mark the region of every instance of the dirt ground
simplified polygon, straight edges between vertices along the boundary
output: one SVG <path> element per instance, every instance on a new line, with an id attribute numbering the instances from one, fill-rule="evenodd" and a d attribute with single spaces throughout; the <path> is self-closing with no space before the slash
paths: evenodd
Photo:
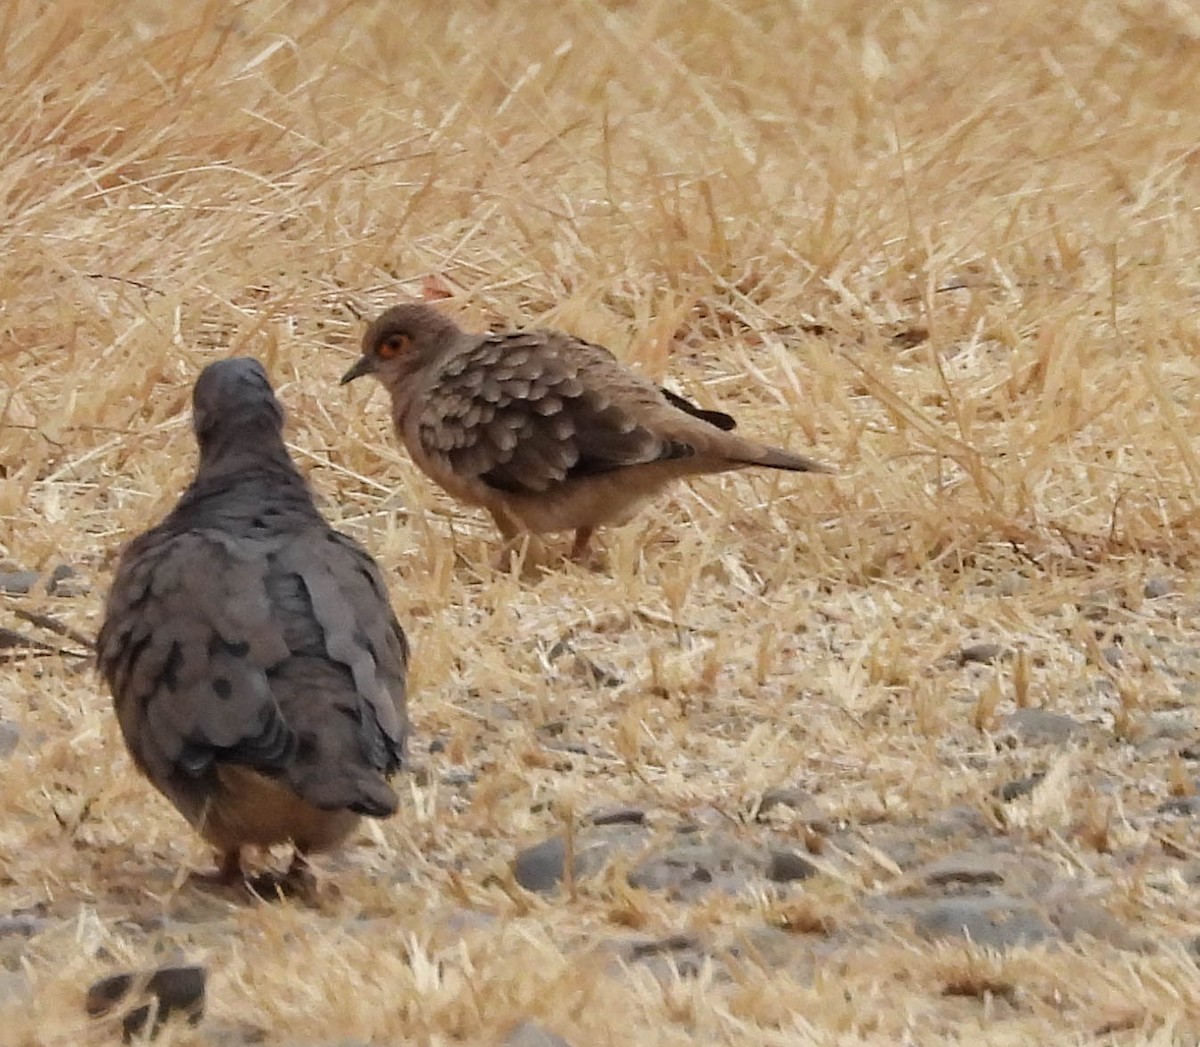
<path id="1" fill-rule="evenodd" d="M 393 1045 L 1195 1044 L 1200 1036 L 1200 593 L 1194 577 L 1200 449 L 1200 13 L 1176 0 L 960 2 L 431 2 L 9 2 L 0 22 L 0 784 L 0 1040 L 15 1047 L 107 1044 L 120 1037 L 120 1016 L 87 1017 L 86 988 L 102 976 L 183 961 L 208 972 L 204 1019 L 167 1022 L 155 1042 L 176 1047 Z M 189 883 L 213 858 L 176 812 L 133 771 L 88 652 L 119 547 L 167 511 L 194 470 L 189 387 L 204 363 L 234 353 L 262 358 L 288 412 L 288 443 L 332 523 L 369 545 L 414 646 L 412 772 L 399 781 L 402 811 L 320 862 L 314 897 L 266 902 Z M 556 326 L 590 339 L 762 438 L 835 464 L 831 478 L 747 472 L 683 485 L 629 525 L 602 533 L 595 566 L 555 561 L 528 578 L 494 569 L 491 522 L 436 490 L 391 437 L 382 389 L 336 385 L 356 353 L 364 318 L 407 297 L 428 297 L 468 327 Z"/>

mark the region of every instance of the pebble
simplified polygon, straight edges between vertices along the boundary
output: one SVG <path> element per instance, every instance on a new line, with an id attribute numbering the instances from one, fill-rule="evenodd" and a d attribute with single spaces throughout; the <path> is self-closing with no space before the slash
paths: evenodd
<path id="1" fill-rule="evenodd" d="M 91 588 L 86 579 L 73 566 L 66 564 L 59 564 L 54 567 L 45 584 L 45 591 L 50 595 L 64 597 L 74 597 L 87 595 Z M 31 592 L 41 576 L 40 572 L 25 570 L 10 570 L 0 572 L 0 592 L 15 595 L 24 595 Z"/>
<path id="2" fill-rule="evenodd" d="M 162 1023 L 174 1013 L 183 1013 L 190 1024 L 197 1024 L 203 1016 L 207 971 L 199 965 L 161 967 L 151 972 L 119 973 L 100 980 L 89 988 L 85 1004 L 86 1012 L 93 1017 L 105 1016 L 122 1003 L 135 985 L 145 980 L 141 997 L 148 995 L 158 998 L 156 1010 L 150 1003 L 141 1004 L 124 1015 L 122 1021 L 125 1043 L 131 1042 L 135 1036 L 144 1036 L 152 1011 L 156 1011 L 149 1035 L 153 1037 Z"/>
<path id="3" fill-rule="evenodd" d="M 615 853 L 633 853 L 644 847 L 650 835 L 641 825 L 616 824 L 587 829 L 575 835 L 573 870 L 576 880 L 595 875 L 602 870 Z M 530 891 L 544 893 L 557 889 L 562 880 L 566 856 L 566 843 L 561 834 L 520 851 L 512 862 L 513 875 L 520 886 Z"/>
<path id="4" fill-rule="evenodd" d="M 0 592 L 17 595 L 28 594 L 39 578 L 39 573 L 35 571 L 6 571 L 0 573 Z"/>
<path id="5" fill-rule="evenodd" d="M 476 773 L 468 768 L 452 768 L 443 773 L 440 780 L 442 784 L 455 787 L 464 786 L 472 784 L 476 781 L 477 777 Z"/>
<path id="6" fill-rule="evenodd" d="M 764 875 L 768 880 L 778 883 L 791 882 L 809 878 L 818 872 L 817 867 L 798 853 L 790 849 L 770 849 Z"/>
<path id="7" fill-rule="evenodd" d="M 959 665 L 965 665 L 969 663 L 992 664 L 1009 654 L 1009 650 L 1002 644 L 991 642 L 970 645 L 961 649 L 958 655 Z"/>
<path id="8" fill-rule="evenodd" d="M 1033 774 L 1015 779 L 1005 783 L 993 790 L 992 795 L 1004 803 L 1011 802 L 1029 794 L 1045 779 L 1045 772 L 1037 772 Z"/>
<path id="9" fill-rule="evenodd" d="M 793 810 L 798 814 L 801 820 L 819 832 L 831 831 L 832 827 L 824 812 L 809 792 L 798 786 L 791 785 L 771 788 L 763 793 L 758 803 L 756 820 L 762 820 L 771 811 L 777 808 Z"/>
<path id="10" fill-rule="evenodd" d="M 705 965 L 711 958 L 708 951 L 697 938 L 686 934 L 678 934 L 659 939 L 636 942 L 629 946 L 625 954 L 626 961 L 645 964 L 661 981 L 673 981 L 679 978 L 699 976 Z"/>
<path id="11" fill-rule="evenodd" d="M 585 816 L 585 820 L 591 824 L 597 826 L 620 824 L 630 824 L 641 825 L 645 823 L 646 817 L 646 812 L 640 808 L 630 807 L 617 807 L 613 808 L 599 808 Z"/>
<path id="12" fill-rule="evenodd" d="M 688 901 L 715 889 L 731 894 L 740 893 L 748 884 L 762 876 L 764 864 L 762 853 L 728 834 L 718 832 L 693 832 L 657 851 L 641 861 L 629 874 L 629 884 L 647 890 L 665 892 L 669 898 Z"/>
<path id="13" fill-rule="evenodd" d="M 1189 816 L 1200 814 L 1200 796 L 1194 794 L 1193 796 L 1172 798 L 1160 804 L 1157 809 L 1159 813 Z"/>
<path id="14" fill-rule="evenodd" d="M 1083 739 L 1087 730 L 1086 726 L 1071 716 L 1038 708 L 1027 708 L 1018 710 L 1004 717 L 1002 723 L 1005 729 L 1027 744 L 1063 744 Z"/>
<path id="15" fill-rule="evenodd" d="M 1175 591 L 1174 587 L 1170 580 L 1162 578 L 1153 578 L 1146 581 L 1143 591 L 1145 598 L 1150 599 L 1156 599 L 1170 594 Z"/>
<path id="16" fill-rule="evenodd" d="M 42 933 L 49 925 L 50 921 L 43 916 L 30 913 L 18 913 L 0 917 L 0 939 L 11 937 L 17 937 L 32 938 Z"/>
<path id="17" fill-rule="evenodd" d="M 46 592 L 51 595 L 66 598 L 74 598 L 88 595 L 92 589 L 86 577 L 69 564 L 59 564 L 53 570 L 46 584 Z"/>
<path id="18" fill-rule="evenodd" d="M 1063 939 L 1071 943 L 1081 936 L 1090 937 L 1124 951 L 1146 951 L 1148 942 L 1135 934 L 1124 924 L 1096 902 L 1082 896 L 1075 890 L 1067 888 L 1051 891 L 1047 901 L 1049 919 L 1057 928 Z"/>
<path id="19" fill-rule="evenodd" d="M 964 852 L 953 854 L 931 862 L 917 870 L 915 874 L 929 886 L 945 886 L 953 884 L 980 885 L 1002 884 L 1006 876 L 996 868 L 1000 856 L 975 852 Z"/>
<path id="20" fill-rule="evenodd" d="M 1002 894 L 983 897 L 959 897 L 934 901 L 918 908 L 914 924 L 916 932 L 922 937 L 931 940 L 957 938 L 968 938 L 975 944 L 999 950 L 1037 943 L 1057 936 L 1055 930 L 1029 903 Z"/>

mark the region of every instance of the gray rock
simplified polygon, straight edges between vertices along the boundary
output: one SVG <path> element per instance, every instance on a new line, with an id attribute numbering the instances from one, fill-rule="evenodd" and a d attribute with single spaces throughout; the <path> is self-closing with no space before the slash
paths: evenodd
<path id="1" fill-rule="evenodd" d="M 477 777 L 476 773 L 470 769 L 461 767 L 457 768 L 452 768 L 443 773 L 440 780 L 442 784 L 454 787 L 464 786 L 472 784 L 476 781 Z"/>
<path id="2" fill-rule="evenodd" d="M 95 1018 L 105 1015 L 127 1002 L 132 1004 L 138 1001 L 127 999 L 133 989 L 138 991 L 138 1000 L 149 996 L 155 998 L 157 1004 L 143 1003 L 126 1012 L 122 1021 L 125 1043 L 148 1033 L 152 1038 L 161 1024 L 174 1014 L 183 1014 L 190 1024 L 197 1024 L 203 1016 L 207 973 L 202 966 L 164 966 L 150 972 L 116 974 L 100 980 L 89 988 L 85 1003 L 86 1012 Z"/>
<path id="3" fill-rule="evenodd" d="M 66 564 L 59 564 L 53 570 L 45 586 L 47 593 L 51 595 L 66 598 L 85 596 L 91 591 L 91 587 L 86 578 L 70 565 Z"/>
<path id="4" fill-rule="evenodd" d="M 646 964 L 662 981 L 682 977 L 697 977 L 711 957 L 700 941 L 692 936 L 684 934 L 678 934 L 655 940 L 635 942 L 625 951 L 626 961 Z"/>
<path id="5" fill-rule="evenodd" d="M 10 571 L 0 572 L 0 592 L 16 595 L 28 594 L 36 583 L 39 577 L 39 573 L 35 571 L 19 571 Z"/>
<path id="6" fill-rule="evenodd" d="M 1037 708 L 1018 709 L 1005 717 L 1002 722 L 1005 729 L 1027 744 L 1063 744 L 1083 740 L 1087 733 L 1087 727 L 1071 716 Z"/>
<path id="7" fill-rule="evenodd" d="M 809 792 L 797 786 L 782 786 L 768 789 L 763 793 L 758 805 L 758 817 L 763 816 L 775 807 L 783 807 L 799 811 L 811 806 L 813 802 Z"/>
<path id="8" fill-rule="evenodd" d="M 826 812 L 812 795 L 802 788 L 794 785 L 776 787 L 766 790 L 759 799 L 754 817 L 759 821 L 766 821 L 771 811 L 793 810 L 800 821 L 818 833 L 828 834 L 834 831 L 834 825 Z"/>
<path id="9" fill-rule="evenodd" d="M 958 655 L 959 665 L 965 665 L 969 663 L 991 664 L 1009 655 L 1011 651 L 1002 644 L 991 642 L 986 642 L 967 646 L 960 650 Z"/>
<path id="10" fill-rule="evenodd" d="M 635 853 L 645 847 L 650 834 L 640 826 L 618 824 L 587 829 L 575 835 L 574 846 L 573 875 L 577 881 L 596 874 L 604 868 L 615 853 Z M 513 861 L 513 873 L 518 883 L 527 890 L 543 893 L 557 889 L 562 880 L 566 861 L 566 844 L 564 836 L 558 835 L 521 851 Z"/>
<path id="11" fill-rule="evenodd" d="M 505 1047 L 571 1047 L 569 1041 L 531 1020 L 525 1019 L 513 1028 L 504 1041 Z"/>
<path id="12" fill-rule="evenodd" d="M 946 808 L 931 815 L 927 824 L 928 832 L 931 837 L 939 839 L 947 839 L 961 835 L 976 836 L 985 835 L 988 831 L 988 824 L 982 814 L 976 807 L 963 804 Z"/>
<path id="13" fill-rule="evenodd" d="M 1011 802 L 1031 793 L 1045 778 L 1045 772 L 1035 772 L 1034 774 L 1006 782 L 994 790 L 992 795 L 1005 803 Z"/>
<path id="14" fill-rule="evenodd" d="M 765 872 L 766 879 L 779 883 L 790 882 L 809 878 L 818 872 L 817 867 L 798 853 L 790 849 L 780 849 L 774 848 L 769 851 Z"/>
<path id="15" fill-rule="evenodd" d="M 1096 902 L 1081 896 L 1076 890 L 1054 891 L 1048 901 L 1048 917 L 1066 941 L 1071 942 L 1082 936 L 1091 937 L 1125 951 L 1144 951 L 1148 946 L 1147 941 L 1135 934 L 1123 923 Z"/>
<path id="16" fill-rule="evenodd" d="M 45 917 L 34 913 L 17 913 L 5 916 L 0 916 L 0 939 L 11 937 L 17 937 L 32 938 L 44 932 L 51 922 Z"/>
<path id="17" fill-rule="evenodd" d="M 600 808 L 588 814 L 584 819 L 596 826 L 623 824 L 641 825 L 645 823 L 646 812 L 640 808 L 628 807 L 615 807 L 613 808 Z"/>
<path id="18" fill-rule="evenodd" d="M 1166 801 L 1159 805 L 1158 809 L 1159 813 L 1189 816 L 1200 814 L 1200 794 L 1187 797 L 1177 797 Z"/>
<path id="19" fill-rule="evenodd" d="M 629 875 L 630 885 L 648 890 L 666 892 L 669 897 L 689 901 L 715 889 L 731 894 L 739 893 L 751 882 L 762 875 L 766 861 L 765 854 L 722 832 L 697 832 L 685 834 L 677 841 L 643 859 Z"/>
<path id="20" fill-rule="evenodd" d="M 999 884 L 1004 882 L 1005 875 L 996 867 L 1002 856 L 975 852 L 965 852 L 947 856 L 929 863 L 915 872 L 929 886 L 946 886 L 952 884 L 981 885 Z"/>
<path id="21" fill-rule="evenodd" d="M 1156 599 L 1170 594 L 1175 591 L 1175 587 L 1170 580 L 1162 578 L 1151 578 L 1146 581 L 1143 591 L 1145 598 L 1150 599 Z"/>
<path id="22" fill-rule="evenodd" d="M 943 899 L 918 907 L 914 924 L 916 932 L 922 937 L 931 940 L 963 937 L 981 946 L 1002 950 L 1018 946 L 1034 944 L 1055 937 L 1056 931 L 1031 904 L 1003 895 Z"/>

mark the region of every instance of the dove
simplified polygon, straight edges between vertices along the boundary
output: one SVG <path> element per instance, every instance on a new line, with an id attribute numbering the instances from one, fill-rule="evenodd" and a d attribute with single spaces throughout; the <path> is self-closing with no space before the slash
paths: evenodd
<path id="1" fill-rule="evenodd" d="M 392 611 L 384 578 L 365 548 L 327 525 L 282 441 L 284 414 L 261 364 L 250 358 L 232 358 L 207 365 L 193 389 L 193 426 L 200 457 L 195 477 L 165 519 L 130 542 L 120 555 L 97 642 L 97 667 L 111 690 L 121 732 L 135 766 L 218 852 L 218 881 L 233 884 L 243 873 L 243 847 L 292 843 L 295 856 L 288 875 L 305 875 L 307 854 L 333 849 L 350 834 L 363 815 L 382 819 L 395 813 L 399 801 L 388 780 L 401 766 L 406 738 L 406 680 L 410 646 Z"/>
<path id="2" fill-rule="evenodd" d="M 724 412 L 703 409 L 627 368 L 606 348 L 558 331 L 540 329 L 470 335 L 429 304 L 409 303 L 390 308 L 369 325 L 362 339 L 362 357 L 341 377 L 341 385 L 372 374 L 390 393 L 394 428 L 416 465 L 453 497 L 487 510 L 508 543 L 525 533 L 575 531 L 571 557 L 581 559 L 597 526 L 625 523 L 662 489 L 682 478 L 758 466 L 797 472 L 832 472 L 818 461 L 735 435 L 736 421 Z"/>

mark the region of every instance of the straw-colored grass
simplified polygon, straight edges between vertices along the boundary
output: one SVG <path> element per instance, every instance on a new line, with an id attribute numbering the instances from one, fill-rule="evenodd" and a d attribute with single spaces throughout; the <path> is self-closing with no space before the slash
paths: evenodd
<path id="1" fill-rule="evenodd" d="M 413 642 L 414 762 L 401 813 L 325 862 L 319 903 L 243 904 L 181 883 L 211 858 L 183 822 L 131 769 L 103 685 L 73 656 L 1 650 L 0 719 L 20 729 L 18 748 L 0 763 L 0 914 L 37 909 L 50 921 L 33 939 L 0 932 L 0 1039 L 13 1045 L 110 1043 L 113 1027 L 84 1017 L 82 992 L 95 977 L 182 956 L 210 968 L 208 1018 L 196 1029 L 168 1026 L 163 1044 L 497 1043 L 525 1017 L 575 1044 L 1194 1043 L 1200 1034 L 1200 979 L 1187 945 L 1200 931 L 1196 819 L 1162 819 L 1158 804 L 1194 789 L 1195 765 L 1176 753 L 1196 731 L 1198 408 L 1200 401 L 1200 16 L 1186 2 L 689 2 L 445 3 L 11 0 L 0 17 L 0 556 L 14 569 L 73 564 L 93 583 L 88 595 L 2 597 L 0 626 L 74 651 L 79 646 L 19 616 L 38 612 L 93 635 L 117 549 L 169 509 L 195 464 L 187 398 L 199 368 L 228 353 L 262 358 L 289 413 L 288 442 L 334 524 L 365 541 L 391 578 L 393 603 Z M 336 387 L 367 317 L 402 297 L 451 293 L 442 305 L 466 326 L 552 325 L 589 337 L 702 402 L 736 413 L 744 431 L 837 464 L 836 478 L 742 474 L 683 486 L 631 524 L 602 534 L 599 571 L 562 563 L 534 580 L 492 570 L 492 524 L 433 489 L 390 436 L 382 390 Z M 559 897 L 525 896 L 506 875 L 512 855 L 598 805 L 639 804 L 662 833 L 688 817 L 761 840 L 753 812 L 764 790 L 797 781 L 812 794 L 833 832 L 907 834 L 924 847 L 937 812 L 965 804 L 1144 939 L 1137 951 L 1089 938 L 993 953 L 969 943 L 927 943 L 867 903 L 905 893 L 908 872 L 879 848 L 823 850 L 822 873 L 779 898 L 760 885 L 686 904 L 624 884 L 620 867 Z M 790 926 L 796 963 L 743 951 L 681 977 L 623 958 L 622 942 L 686 932 L 718 947 Z M 1093 731 L 1084 748 L 998 744 L 1001 720 L 1020 703 L 1071 714 Z M 998 815 L 990 789 L 1038 769 L 1044 786 Z M 984 640 L 1025 652 L 993 667 L 957 664 L 956 651 Z M 783 817 L 774 829 L 822 852 L 821 832 Z M 477 775 L 469 788 L 441 782 L 460 766 Z M 598 686 L 592 663 L 620 682 Z"/>

